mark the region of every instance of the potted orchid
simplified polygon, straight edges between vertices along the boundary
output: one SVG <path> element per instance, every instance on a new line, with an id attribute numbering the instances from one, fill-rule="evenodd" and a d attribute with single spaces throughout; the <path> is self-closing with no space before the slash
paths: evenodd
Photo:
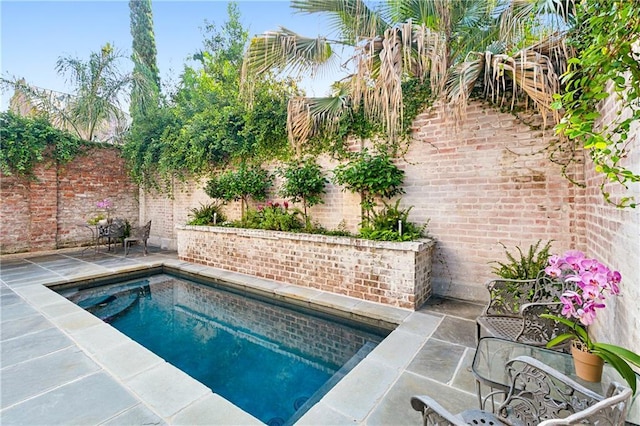
<path id="1" fill-rule="evenodd" d="M 96 203 L 96 207 L 99 209 L 104 210 L 106 214 L 106 219 L 102 219 L 104 220 L 104 226 L 105 225 L 110 222 L 110 213 L 113 205 L 112 204 L 111 200 L 107 198 L 101 200 Z M 103 224 L 103 223 L 99 222 L 99 224 Z"/>
<path id="2" fill-rule="evenodd" d="M 545 273 L 556 279 L 574 284 L 573 289 L 564 292 L 560 299 L 562 306 L 562 317 L 543 313 L 542 317 L 555 320 L 569 327 L 571 331 L 560 335 L 548 342 L 547 347 L 551 347 L 572 338 L 572 352 L 575 361 L 578 355 L 586 352 L 599 358 L 600 368 L 600 375 L 603 361 L 612 365 L 627 382 L 635 395 L 636 389 L 636 376 L 630 364 L 640 367 L 640 356 L 635 353 L 621 347 L 609 344 L 596 342 L 591 339 L 585 327 L 593 324 L 598 309 L 606 308 L 605 301 L 608 297 L 618 295 L 622 276 L 618 271 L 614 271 L 595 259 L 587 258 L 581 251 L 569 251 L 561 256 L 554 255 L 549 258 Z M 582 376 L 576 365 L 577 376 L 593 381 L 599 381 L 599 377 L 592 379 Z"/>

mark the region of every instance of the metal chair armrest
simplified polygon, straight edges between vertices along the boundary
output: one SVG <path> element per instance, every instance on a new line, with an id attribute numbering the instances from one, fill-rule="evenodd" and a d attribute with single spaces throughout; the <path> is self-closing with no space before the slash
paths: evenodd
<path id="1" fill-rule="evenodd" d="M 537 426 L 573 425 L 578 424 L 599 424 L 615 426 L 621 426 L 625 424 L 626 415 L 632 394 L 631 389 L 616 383 L 613 384 L 613 392 L 605 399 L 591 406 L 562 419 L 550 419 L 542 422 Z"/>
<path id="2" fill-rule="evenodd" d="M 591 407 L 604 399 L 603 397 L 581 385 L 565 375 L 537 360 L 526 356 L 520 356 L 507 362 L 506 367 L 509 376 L 510 388 L 506 399 L 498 409 L 498 414 L 509 419 L 516 419 L 526 424 L 536 424 L 541 421 L 565 417 Z"/>
<path id="3" fill-rule="evenodd" d="M 454 415 L 443 407 L 433 399 L 425 395 L 420 395 L 411 397 L 411 404 L 414 410 L 421 412 L 423 417 L 423 426 L 439 425 L 465 426 L 468 424 L 461 419 L 461 418 Z"/>

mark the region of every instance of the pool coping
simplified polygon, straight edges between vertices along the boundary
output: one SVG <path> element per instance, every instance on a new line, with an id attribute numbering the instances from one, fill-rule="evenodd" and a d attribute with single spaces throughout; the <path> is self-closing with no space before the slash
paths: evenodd
<path id="1" fill-rule="evenodd" d="M 170 424 L 264 424 L 257 419 L 216 394 L 207 387 L 49 288 L 78 281 L 94 280 L 120 273 L 131 273 L 162 268 L 186 274 L 225 281 L 238 290 L 264 295 L 301 306 L 319 308 L 328 312 L 359 320 L 365 319 L 383 327 L 397 326 L 379 345 L 316 404 L 298 420 L 295 424 L 336 424 L 361 423 L 376 408 L 376 402 L 385 395 L 436 328 L 439 317 L 304 287 L 286 284 L 177 260 L 151 256 L 144 259 L 138 257 L 139 264 L 117 266 L 103 272 L 76 275 L 71 278 L 46 279 L 42 281 L 10 287 L 72 340 L 81 350 L 157 415 Z M 139 361 L 129 365 L 123 365 L 123 352 L 126 359 Z"/>

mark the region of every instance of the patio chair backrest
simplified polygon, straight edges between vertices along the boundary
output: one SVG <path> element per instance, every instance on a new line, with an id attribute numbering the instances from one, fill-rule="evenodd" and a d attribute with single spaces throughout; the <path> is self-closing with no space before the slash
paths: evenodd
<path id="1" fill-rule="evenodd" d="M 498 410 L 499 416 L 506 418 L 510 424 L 537 425 L 554 425 L 587 423 L 609 425 L 623 425 L 632 390 L 619 384 L 613 384 L 605 398 L 586 388 L 554 369 L 532 358 L 523 356 L 509 361 L 506 366 L 510 379 L 511 388 L 505 400 Z M 601 423 L 596 423 L 596 418 Z"/>
<path id="2" fill-rule="evenodd" d="M 500 278 L 490 281 L 487 285 L 490 295 L 490 300 L 485 309 L 484 315 L 504 315 L 508 316 L 519 315 L 520 309 L 525 303 L 534 303 L 557 302 L 565 288 L 563 284 L 550 278 L 542 270 L 536 278 L 524 280 L 500 279 Z"/>
<path id="3" fill-rule="evenodd" d="M 145 241 L 149 238 L 151 225 L 151 220 L 149 220 L 145 225 L 137 230 L 136 237 L 143 241 Z"/>

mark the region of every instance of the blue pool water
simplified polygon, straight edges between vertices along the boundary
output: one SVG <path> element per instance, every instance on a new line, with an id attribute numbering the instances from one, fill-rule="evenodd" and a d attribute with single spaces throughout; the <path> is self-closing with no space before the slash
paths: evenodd
<path id="1" fill-rule="evenodd" d="M 87 289 L 66 289 L 61 293 L 204 384 L 242 409 L 270 425 L 290 424 L 297 419 L 382 340 L 382 335 L 373 333 L 302 313 L 296 310 L 274 305 L 166 274 L 162 274 L 143 279 Z"/>

